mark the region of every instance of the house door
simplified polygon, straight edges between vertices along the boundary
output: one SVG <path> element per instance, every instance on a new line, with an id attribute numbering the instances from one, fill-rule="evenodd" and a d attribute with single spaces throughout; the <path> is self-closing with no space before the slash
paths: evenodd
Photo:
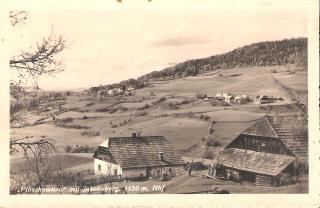
<path id="1" fill-rule="evenodd" d="M 114 169 L 113 171 L 113 175 L 115 175 L 116 177 L 117 173 L 117 169 Z"/>
<path id="2" fill-rule="evenodd" d="M 146 178 L 149 179 L 147 178 L 151 177 L 151 168 L 147 168 L 146 171 Z"/>

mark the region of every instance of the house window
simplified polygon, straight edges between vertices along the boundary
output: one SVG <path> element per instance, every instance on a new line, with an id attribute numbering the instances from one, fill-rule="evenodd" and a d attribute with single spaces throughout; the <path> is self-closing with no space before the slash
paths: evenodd
<path id="1" fill-rule="evenodd" d="M 101 171 L 101 166 L 102 165 L 98 164 L 98 171 Z"/>

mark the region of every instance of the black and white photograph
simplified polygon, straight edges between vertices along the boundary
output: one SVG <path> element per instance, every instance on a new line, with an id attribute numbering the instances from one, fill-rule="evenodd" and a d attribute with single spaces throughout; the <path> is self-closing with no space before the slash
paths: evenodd
<path id="1" fill-rule="evenodd" d="M 170 1 L 142 0 L 136 5 L 127 0 L 114 0 L 99 7 L 100 1 L 94 6 L 88 2 L 88 8 L 52 8 L 48 6 L 43 9 L 28 7 L 10 8 L 8 16 L 10 87 L 10 113 L 9 164 L 10 168 L 9 195 L 106 195 L 131 194 L 310 194 L 310 189 L 310 124 L 310 96 L 308 88 L 308 75 L 319 68 L 309 67 L 310 37 L 312 1 L 264 1 L 186 1 L 185 5 L 170 7 Z"/>

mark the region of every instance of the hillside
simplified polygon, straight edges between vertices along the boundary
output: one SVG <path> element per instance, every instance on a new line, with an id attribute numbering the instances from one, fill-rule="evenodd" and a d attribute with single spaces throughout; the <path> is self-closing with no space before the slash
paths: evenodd
<path id="1" fill-rule="evenodd" d="M 194 76 L 198 74 L 204 73 L 221 69 L 225 69 L 239 67 L 266 66 L 284 65 L 291 64 L 306 66 L 307 64 L 307 38 L 298 38 L 296 39 L 287 39 L 279 41 L 269 41 L 256 43 L 238 48 L 226 53 L 205 58 L 190 60 L 180 63 L 172 67 L 167 68 L 160 71 L 155 71 L 140 77 L 137 79 L 146 80 L 167 77 L 177 77 Z"/>

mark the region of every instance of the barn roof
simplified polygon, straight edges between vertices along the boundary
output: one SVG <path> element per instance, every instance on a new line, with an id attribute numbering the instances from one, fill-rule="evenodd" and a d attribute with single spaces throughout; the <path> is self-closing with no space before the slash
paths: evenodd
<path id="1" fill-rule="evenodd" d="M 104 145 L 104 147 L 99 146 L 97 150 L 100 148 L 104 148 L 105 151 L 110 153 L 114 159 L 116 164 L 118 164 L 124 169 L 136 168 L 147 167 L 164 166 L 169 165 L 181 165 L 185 163 L 181 156 L 178 153 L 173 145 L 165 138 L 161 136 L 144 136 L 142 137 L 113 137 L 108 139 L 108 145 Z M 164 156 L 162 162 L 159 158 L 160 152 Z M 94 158 L 98 158 L 100 154 L 95 152 Z"/>
<path id="2" fill-rule="evenodd" d="M 245 130 L 242 134 L 246 134 L 258 136 L 273 137 L 278 137 L 277 133 L 276 132 L 270 122 L 267 117 L 263 116 L 265 117 L 260 118 L 254 125 Z"/>
<path id="3" fill-rule="evenodd" d="M 302 159 L 308 157 L 308 120 L 306 116 L 292 115 L 285 115 L 281 116 L 268 116 L 268 119 L 278 136 L 295 155 Z"/>
<path id="4" fill-rule="evenodd" d="M 226 148 L 218 155 L 217 160 L 218 164 L 222 164 L 223 166 L 240 170 L 262 174 L 267 175 L 275 176 L 279 174 L 283 170 L 294 161 L 295 157 L 260 152 L 248 150 L 231 148 Z"/>
<path id="5" fill-rule="evenodd" d="M 259 119 L 255 124 L 244 131 L 240 134 L 245 134 L 257 136 L 262 136 L 266 138 L 270 137 L 277 138 L 281 139 L 288 148 L 297 156 L 302 159 L 307 158 L 308 156 L 308 124 L 306 116 L 301 116 L 294 114 L 288 115 L 282 114 L 284 115 L 270 116 L 265 116 Z"/>

